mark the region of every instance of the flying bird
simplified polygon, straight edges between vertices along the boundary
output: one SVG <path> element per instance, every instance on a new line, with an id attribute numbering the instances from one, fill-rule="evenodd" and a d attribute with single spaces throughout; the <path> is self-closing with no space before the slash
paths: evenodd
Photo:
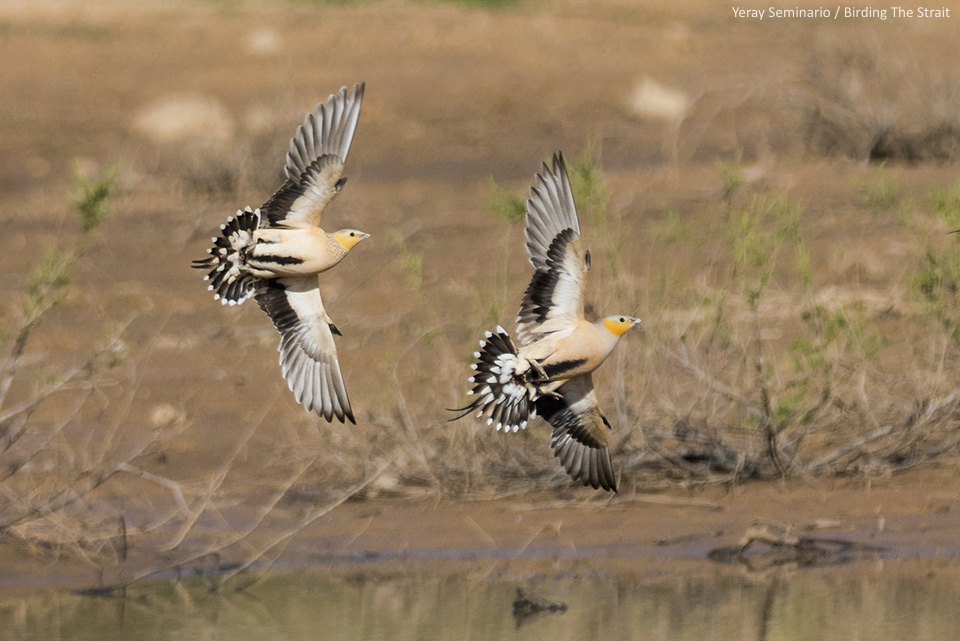
<path id="1" fill-rule="evenodd" d="M 321 229 L 321 213 L 347 182 L 343 170 L 359 117 L 365 86 L 364 82 L 350 88 L 344 87 L 309 112 L 291 140 L 286 158 L 284 184 L 259 209 L 246 208 L 227 219 L 206 258 L 194 261 L 192 267 L 207 270 L 208 288 L 222 304 L 239 305 L 252 296 L 272 320 L 281 337 L 279 347 L 281 372 L 298 403 L 327 420 L 355 421 L 339 364 L 333 335 L 342 335 L 328 316 L 320 294 L 318 275 L 338 264 L 368 234 L 352 228 L 329 233 Z"/>
<path id="2" fill-rule="evenodd" d="M 468 379 L 474 385 L 467 393 L 476 397 L 466 406 L 453 411 L 463 412 L 452 421 L 474 412 L 499 430 L 518 432 L 539 414 L 552 426 L 551 448 L 567 473 L 574 480 L 597 489 L 618 490 L 608 448 L 609 422 L 599 406 L 591 375 L 611 353 L 623 335 L 642 321 L 631 316 L 613 315 L 591 323 L 584 318 L 584 293 L 591 256 L 581 243 L 579 222 L 563 155 L 554 154 L 551 167 L 544 163 L 526 204 L 526 247 L 535 272 L 524 294 L 516 321 L 519 348 L 506 330 L 498 326 L 495 332 L 487 332 L 471 367 L 476 373 Z"/>

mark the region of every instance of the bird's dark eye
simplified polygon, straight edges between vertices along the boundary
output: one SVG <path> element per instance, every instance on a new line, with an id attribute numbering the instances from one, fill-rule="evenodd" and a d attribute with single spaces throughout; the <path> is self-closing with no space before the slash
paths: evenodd
<path id="1" fill-rule="evenodd" d="M 626 322 L 626 319 L 623 317 L 622 316 L 619 320 L 621 323 Z"/>
<path id="2" fill-rule="evenodd" d="M 354 232 L 350 232 L 350 237 L 354 237 L 355 235 L 355 233 Z"/>

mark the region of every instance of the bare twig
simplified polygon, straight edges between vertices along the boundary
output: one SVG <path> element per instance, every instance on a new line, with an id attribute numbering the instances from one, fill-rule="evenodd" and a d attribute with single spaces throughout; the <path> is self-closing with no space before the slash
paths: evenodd
<path id="1" fill-rule="evenodd" d="M 164 545 L 160 549 L 164 551 L 169 551 L 179 546 L 194 527 L 202 514 L 208 509 L 217 491 L 221 487 L 236 459 L 261 425 L 275 403 L 271 403 L 262 413 L 258 421 L 253 422 L 242 438 L 235 442 L 233 448 L 216 473 L 210 480 L 206 491 L 197 507 L 193 509 L 188 508 L 185 512 L 187 516 L 176 534 Z M 266 511 L 256 520 L 258 521 L 265 517 Z M 277 499 L 282 497 L 282 493 Z"/>
<path id="2" fill-rule="evenodd" d="M 379 477 L 393 463 L 393 459 L 384 463 L 372 474 L 359 483 L 343 492 L 339 498 L 332 502 L 312 509 L 302 518 L 297 525 L 276 536 L 249 555 L 242 563 L 222 576 L 221 584 L 228 581 L 239 573 L 244 571 L 259 560 L 266 553 L 279 546 L 288 544 L 293 537 L 313 522 L 329 513 L 360 492 Z"/>
<path id="3" fill-rule="evenodd" d="M 171 491 L 182 511 L 186 514 L 190 514 L 190 510 L 183 495 L 181 488 L 181 484 L 164 477 L 159 476 L 133 466 L 126 462 L 120 462 L 117 467 L 118 471 L 127 473 L 164 487 Z"/>
<path id="4" fill-rule="evenodd" d="M 921 454 L 912 457 L 906 462 L 893 466 L 892 471 L 897 472 L 905 470 L 916 466 L 922 463 L 929 461 L 946 452 L 957 447 L 960 443 L 960 435 L 942 443 Z"/>
<path id="5" fill-rule="evenodd" d="M 664 353 L 668 355 L 683 367 L 695 375 L 698 380 L 707 384 L 716 391 L 730 400 L 739 404 L 745 408 L 751 414 L 759 418 L 764 416 L 762 409 L 758 408 L 741 394 L 718 380 L 692 363 L 686 355 L 682 356 L 671 350 L 665 348 Z"/>
<path id="6" fill-rule="evenodd" d="M 812 462 L 807 467 L 812 472 L 817 472 L 835 461 L 860 448 L 892 433 L 899 426 L 890 426 L 876 430 L 865 436 L 855 440 L 840 447 Z"/>

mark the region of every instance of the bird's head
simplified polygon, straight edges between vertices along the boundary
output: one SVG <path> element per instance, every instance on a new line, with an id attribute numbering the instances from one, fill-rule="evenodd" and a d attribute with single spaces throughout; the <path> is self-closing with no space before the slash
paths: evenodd
<path id="1" fill-rule="evenodd" d="M 612 315 L 604 318 L 602 322 L 605 328 L 614 335 L 619 338 L 633 327 L 641 323 L 640 319 L 629 316 L 619 315 Z"/>
<path id="2" fill-rule="evenodd" d="M 357 244 L 371 235 L 355 229 L 344 229 L 338 231 L 333 234 L 334 239 L 347 251 L 351 249 Z"/>

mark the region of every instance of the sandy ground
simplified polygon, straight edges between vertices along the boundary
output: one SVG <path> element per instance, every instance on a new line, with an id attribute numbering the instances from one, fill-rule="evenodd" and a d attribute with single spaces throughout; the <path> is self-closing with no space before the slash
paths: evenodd
<path id="1" fill-rule="evenodd" d="M 852 175 L 869 176 L 872 170 L 850 160 L 794 157 L 795 144 L 775 124 L 797 116 L 782 104 L 766 115 L 735 109 L 741 86 L 781 87 L 810 73 L 811 53 L 851 39 L 906 51 L 919 70 L 956 53 L 954 23 L 759 23 L 732 19 L 730 8 L 711 2 L 526 2 L 500 9 L 395 1 L 313 7 L 297 3 L 3 2 L 0 6 L 0 141 L 1 294 L 14 301 L 38 252 L 72 235 L 68 209 L 75 165 L 94 174 L 120 161 L 121 196 L 62 306 L 32 343 L 33 364 L 74 358 L 104 334 L 104 326 L 133 319 L 124 335 L 137 384 L 121 383 L 129 404 L 113 400 L 87 418 L 93 426 L 123 424 L 130 439 L 173 412 L 184 428 L 149 465 L 170 478 L 199 480 L 220 467 L 227 445 L 254 422 L 262 424 L 239 463 L 248 471 L 260 465 L 259 451 L 281 459 L 305 429 L 319 432 L 324 448 L 349 447 L 353 456 L 365 455 L 349 427 L 318 425 L 293 402 L 276 370 L 276 337 L 257 309 L 225 310 L 211 301 L 188 262 L 204 253 L 211 232 L 234 208 L 262 202 L 278 182 L 282 155 L 294 125 L 316 101 L 343 84 L 366 80 L 367 98 L 349 163 L 349 183 L 330 214 L 339 225 L 371 230 L 375 237 L 325 282 L 324 296 L 344 334 L 340 356 L 363 431 L 371 443 L 396 404 L 391 380 L 421 384 L 422 397 L 409 401 L 417 410 L 457 402 L 463 357 L 436 381 L 429 368 L 436 353 L 465 354 L 475 331 L 459 319 L 486 313 L 477 291 L 488 283 L 504 236 L 520 232 L 488 223 L 489 177 L 519 191 L 526 187 L 540 160 L 560 148 L 577 155 L 591 141 L 600 147 L 615 206 L 632 222 L 658 216 L 668 207 L 683 213 L 717 200 L 721 185 L 712 161 L 741 154 L 766 172 L 763 179 L 796 195 L 823 214 L 813 226 L 814 237 L 847 243 L 848 254 L 829 269 L 857 271 L 864 285 L 882 292 L 898 277 L 883 253 L 901 251 L 891 240 L 878 252 L 869 219 L 844 240 L 836 237 Z M 447 549 L 491 557 L 581 555 L 629 559 L 702 559 L 709 548 L 734 542 L 756 517 L 774 518 L 802 528 L 831 523 L 831 533 L 893 547 L 892 556 L 955 557 L 960 495 L 954 467 L 944 465 L 888 478 L 815 481 L 667 492 L 663 506 L 631 486 L 607 505 L 581 494 L 464 503 L 438 498 L 349 502 L 301 533 L 287 551 L 286 562 L 332 561 L 386 551 L 416 556 Z M 173 95 L 198 96 L 217 105 L 219 124 L 170 143 L 137 132 L 136 118 L 153 102 Z M 0 545 L 0 587 L 52 582 L 89 583 L 93 573 L 82 565 L 27 556 L 13 543 Z M 680 129 L 669 120 L 635 114 L 630 98 L 646 77 L 677 91 L 715 115 Z M 903 191 L 954 182 L 955 166 L 933 163 L 902 168 Z M 394 236 L 423 257 L 420 288 L 397 286 L 411 277 Z M 652 268 L 636 226 L 629 233 L 628 271 Z M 517 244 L 503 290 L 521 292 L 527 277 Z M 137 484 L 113 490 L 118 495 L 164 490 Z M 445 338 L 426 350 L 418 339 L 432 331 Z"/>

